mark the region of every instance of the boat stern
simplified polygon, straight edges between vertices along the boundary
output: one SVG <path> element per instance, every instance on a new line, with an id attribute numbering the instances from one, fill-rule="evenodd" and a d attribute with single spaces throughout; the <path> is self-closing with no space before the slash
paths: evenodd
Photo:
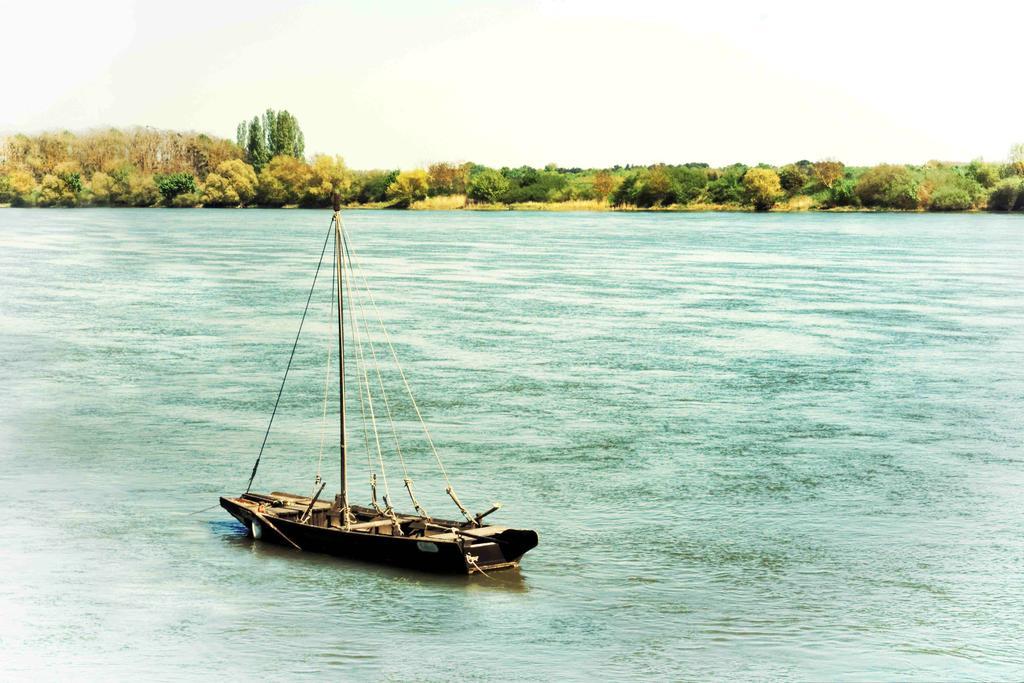
<path id="1" fill-rule="evenodd" d="M 538 545 L 539 538 L 536 531 L 524 529 L 507 529 L 488 538 L 479 538 L 464 546 L 467 574 L 484 573 L 495 570 L 518 567 L 524 554 Z"/>

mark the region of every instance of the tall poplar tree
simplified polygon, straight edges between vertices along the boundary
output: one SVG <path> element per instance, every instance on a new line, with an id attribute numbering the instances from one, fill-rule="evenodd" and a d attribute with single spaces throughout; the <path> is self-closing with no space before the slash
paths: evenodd
<path id="1" fill-rule="evenodd" d="M 287 156 L 299 159 L 304 159 L 304 136 L 296 118 L 286 110 L 276 111 L 268 108 L 261 116 L 257 116 L 250 122 L 243 121 L 238 127 L 237 136 L 240 145 L 246 150 L 248 162 L 258 170 L 276 156 Z M 262 147 L 258 140 L 262 141 Z"/>
<path id="2" fill-rule="evenodd" d="M 266 137 L 266 144 L 271 158 L 280 154 L 276 148 L 275 141 L 277 134 L 277 126 L 278 114 L 273 110 L 268 108 L 262 116 L 264 133 Z"/>
<path id="3" fill-rule="evenodd" d="M 236 128 L 236 142 L 239 148 L 243 150 L 247 150 L 248 138 L 248 121 L 241 121 Z"/>
<path id="4" fill-rule="evenodd" d="M 246 156 L 248 163 L 252 165 L 257 172 L 261 170 L 271 158 L 267 145 L 263 127 L 259 117 L 254 117 L 248 126 L 248 138 L 246 146 Z"/>

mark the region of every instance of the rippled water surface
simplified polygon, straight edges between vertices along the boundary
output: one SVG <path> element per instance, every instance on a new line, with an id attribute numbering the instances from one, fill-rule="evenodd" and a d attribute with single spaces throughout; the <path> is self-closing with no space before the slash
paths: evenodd
<path id="1" fill-rule="evenodd" d="M 462 499 L 475 510 L 501 499 L 497 522 L 538 528 L 542 538 L 517 575 L 437 579 L 256 544 L 219 508 L 189 515 L 243 489 L 269 415 L 330 215 L 303 211 L 0 210 L 0 483 L 6 515 L 0 530 L 0 659 L 5 676 L 193 678 L 203 676 L 352 680 L 817 679 L 1021 679 L 1024 675 L 1024 219 L 1014 216 L 436 213 L 352 212 L 345 217 L 418 399 Z M 319 456 L 329 289 L 318 290 L 255 489 L 310 491 Z M 405 404 L 394 405 L 418 493 L 430 513 L 445 516 L 453 511 Z M 366 458 L 355 445 L 350 485 L 360 501 L 368 497 Z M 329 491 L 337 487 L 335 432 L 328 430 L 324 469 Z M 400 468 L 390 461 L 390 483 L 403 506 Z"/>

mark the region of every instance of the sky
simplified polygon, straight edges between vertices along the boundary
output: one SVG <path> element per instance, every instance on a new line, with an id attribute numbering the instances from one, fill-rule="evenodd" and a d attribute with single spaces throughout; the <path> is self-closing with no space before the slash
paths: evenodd
<path id="1" fill-rule="evenodd" d="M 862 0 L 844 3 L 733 0 L 729 2 L 416 0 L 304 2 L 207 0 L 59 2 L 40 0 L 5 4 L 0 60 L 6 67 L 0 133 L 138 125 L 200 131 L 232 138 L 238 122 L 270 107 L 292 111 L 305 131 L 307 153 L 341 154 L 353 168 L 407 168 L 445 159 L 500 165 L 600 166 L 701 161 L 715 165 L 838 158 L 849 164 L 920 163 L 929 160 L 1005 159 L 1011 144 L 1024 141 L 1024 92 L 1019 50 L 1024 3 L 981 1 L 951 3 Z"/>

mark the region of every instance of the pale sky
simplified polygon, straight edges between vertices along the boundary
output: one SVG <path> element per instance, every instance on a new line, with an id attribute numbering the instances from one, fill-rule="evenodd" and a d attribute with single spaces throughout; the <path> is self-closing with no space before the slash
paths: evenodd
<path id="1" fill-rule="evenodd" d="M 490 165 L 606 166 L 616 164 L 774 162 L 832 157 L 854 164 L 1005 158 L 1011 144 L 1024 141 L 1024 91 L 1020 49 L 1024 2 L 913 2 L 861 0 L 854 2 L 649 2 L 641 0 L 517 1 L 232 2 L 218 1 L 5 2 L 0 57 L 5 69 L 0 132 L 138 125 L 204 131 L 233 139 L 236 123 L 269 107 L 292 111 L 305 131 L 308 153 L 340 153 L 353 168 L 410 167 L 438 160 L 471 160 Z"/>

